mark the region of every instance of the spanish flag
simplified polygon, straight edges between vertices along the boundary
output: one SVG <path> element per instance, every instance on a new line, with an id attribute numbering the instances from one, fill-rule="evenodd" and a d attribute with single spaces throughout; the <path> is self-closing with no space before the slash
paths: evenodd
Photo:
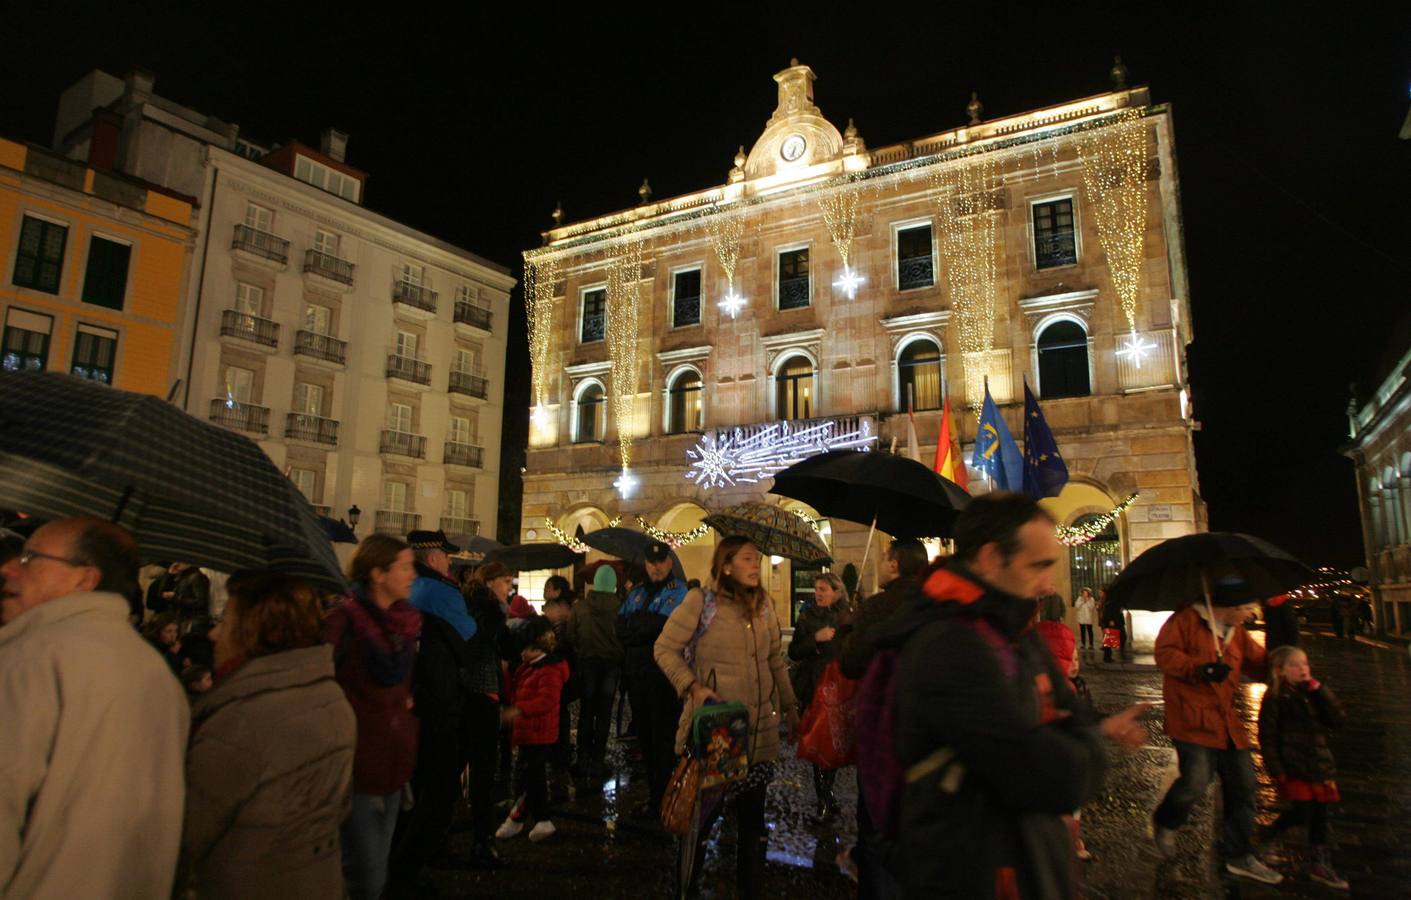
<path id="1" fill-rule="evenodd" d="M 959 444 L 958 435 L 954 429 L 947 396 L 943 404 L 943 417 L 937 445 L 934 467 L 935 471 L 968 492 L 968 475 Z"/>

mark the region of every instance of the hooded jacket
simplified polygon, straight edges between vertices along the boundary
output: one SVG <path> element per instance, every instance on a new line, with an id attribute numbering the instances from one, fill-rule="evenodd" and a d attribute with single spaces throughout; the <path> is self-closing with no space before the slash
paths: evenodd
<path id="1" fill-rule="evenodd" d="M 531 662 L 522 662 L 515 671 L 512 679 L 513 703 L 521 712 L 512 724 L 512 741 L 515 746 L 554 744 L 558 738 L 559 712 L 562 692 L 569 676 L 569 666 L 556 654 L 546 654 Z"/>
<path id="2" fill-rule="evenodd" d="M 583 600 L 573 606 L 567 628 L 569 641 L 579 660 L 596 660 L 617 663 L 623 659 L 623 649 L 616 629 L 619 606 L 617 594 L 591 589 Z"/>
<path id="3" fill-rule="evenodd" d="M 1037 605 L 994 589 L 959 567 L 936 569 L 923 584 L 924 593 L 880 628 L 878 650 L 899 649 L 896 672 L 897 752 L 907 771 L 899 832 L 908 896 L 975 898 L 1064 898 L 1076 896 L 1071 839 L 1062 818 L 1093 798 L 1101 785 L 1105 755 L 1091 707 L 1078 701 L 1041 638 L 1029 627 Z"/>
<path id="4" fill-rule="evenodd" d="M 922 597 L 919 581 L 910 577 L 899 577 L 888 583 L 882 591 L 864 600 L 854 614 L 852 627 L 846 634 L 834 639 L 841 642 L 839 660 L 841 673 L 848 678 L 859 679 L 863 677 L 876 650 L 876 640 L 882 625 L 907 605 L 916 601 Z"/>
<path id="5" fill-rule="evenodd" d="M 1265 650 L 1251 639 L 1243 625 L 1232 626 L 1223 640 L 1223 654 L 1218 658 L 1232 669 L 1224 682 L 1212 684 L 1199 677 L 1200 666 L 1217 661 L 1215 636 L 1203 615 L 1204 609 L 1192 606 L 1169 617 L 1158 634 L 1154 650 L 1156 663 L 1163 673 L 1163 694 L 1166 732 L 1172 739 L 1216 749 L 1226 749 L 1232 741 L 1237 749 L 1250 749 L 1253 745 L 1249 727 L 1241 719 L 1235 700 L 1241 674 L 1263 681 L 1267 673 Z"/>

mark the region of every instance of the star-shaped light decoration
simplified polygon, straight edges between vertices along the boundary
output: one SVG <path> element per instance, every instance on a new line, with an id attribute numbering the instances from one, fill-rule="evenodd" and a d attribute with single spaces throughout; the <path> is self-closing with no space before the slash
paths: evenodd
<path id="1" fill-rule="evenodd" d="M 736 318 L 747 302 L 745 298 L 734 291 L 732 286 L 727 293 L 719 302 L 719 308 L 723 311 L 729 314 L 732 319 Z"/>
<path id="2" fill-rule="evenodd" d="M 624 466 L 618 479 L 613 482 L 614 487 L 616 487 L 620 495 L 624 499 L 628 499 L 638 484 L 638 480 L 630 472 L 628 468 Z"/>
<path id="3" fill-rule="evenodd" d="M 534 408 L 531 416 L 533 424 L 541 428 L 547 424 L 548 420 L 548 413 L 542 403 L 538 403 Z"/>
<path id="4" fill-rule="evenodd" d="M 862 276 L 850 267 L 845 266 L 837 281 L 834 282 L 834 286 L 846 292 L 849 299 L 855 299 L 856 295 L 857 289 L 865 280 Z"/>
<path id="5" fill-rule="evenodd" d="M 1133 330 L 1126 339 L 1125 345 L 1115 351 L 1118 357 L 1130 357 L 1131 361 L 1135 368 L 1140 369 L 1145 355 L 1156 347 L 1155 343 L 1148 340 L 1144 335 L 1140 335 Z"/>

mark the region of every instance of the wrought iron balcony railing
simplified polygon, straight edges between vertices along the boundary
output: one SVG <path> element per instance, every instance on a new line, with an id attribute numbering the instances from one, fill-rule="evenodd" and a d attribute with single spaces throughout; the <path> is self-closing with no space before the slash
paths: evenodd
<path id="1" fill-rule="evenodd" d="M 394 303 L 401 303 L 415 308 L 434 313 L 437 307 L 437 292 L 423 286 L 416 285 L 403 281 L 396 281 L 393 286 L 392 299 Z"/>
<path id="2" fill-rule="evenodd" d="M 354 264 L 350 262 L 317 250 L 310 249 L 306 250 L 303 271 L 307 273 L 312 273 L 346 285 L 353 285 Z"/>
<path id="3" fill-rule="evenodd" d="M 779 297 L 779 310 L 786 310 L 807 307 L 810 302 L 810 291 L 809 278 L 805 276 L 786 279 L 780 279 L 778 287 Z"/>
<path id="4" fill-rule="evenodd" d="M 337 446 L 339 421 L 307 413 L 288 413 L 285 438 L 311 441 Z"/>
<path id="5" fill-rule="evenodd" d="M 449 382 L 449 391 L 481 399 L 486 399 L 488 395 L 488 380 L 485 376 L 463 371 L 451 371 Z"/>
<path id="6" fill-rule="evenodd" d="M 220 331 L 221 336 L 232 336 L 270 347 L 277 347 L 280 327 L 276 322 L 232 309 L 223 310 Z"/>
<path id="7" fill-rule="evenodd" d="M 429 385 L 431 381 L 431 367 L 429 363 L 393 353 L 388 356 L 386 372 L 386 376 L 390 378 L 394 377 L 419 384 Z"/>
<path id="8" fill-rule="evenodd" d="M 491 331 L 492 314 L 490 309 L 469 302 L 456 302 L 454 310 L 454 322 L 467 324 L 485 331 Z"/>
<path id="9" fill-rule="evenodd" d="M 426 437 L 419 435 L 390 429 L 381 431 L 380 451 L 384 453 L 392 453 L 413 458 L 424 459 L 425 453 Z"/>
<path id="10" fill-rule="evenodd" d="M 376 510 L 374 528 L 377 533 L 400 537 L 405 536 L 408 532 L 419 529 L 420 519 L 420 514 L 397 511 Z"/>
<path id="11" fill-rule="evenodd" d="M 303 330 L 296 331 L 295 353 L 339 364 L 344 364 L 346 353 L 346 342 L 342 341 L 331 336 Z"/>
<path id="12" fill-rule="evenodd" d="M 260 434 L 267 434 L 270 409 L 266 407 L 238 402 L 227 398 L 211 400 L 209 420 L 220 425 L 242 431 Z"/>
<path id="13" fill-rule="evenodd" d="M 231 248 L 245 251 L 257 256 L 287 265 L 288 259 L 289 242 L 274 235 L 242 224 L 236 224 Z"/>
<path id="14" fill-rule="evenodd" d="M 449 441 L 444 445 L 444 463 L 479 468 L 483 467 L 483 455 L 484 451 L 482 447 L 464 443 Z"/>

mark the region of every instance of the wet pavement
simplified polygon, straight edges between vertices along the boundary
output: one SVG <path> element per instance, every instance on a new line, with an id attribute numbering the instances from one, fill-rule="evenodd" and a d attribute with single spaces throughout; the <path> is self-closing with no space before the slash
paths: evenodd
<path id="1" fill-rule="evenodd" d="M 1086 677 L 1098 707 L 1114 712 L 1136 701 L 1153 702 L 1158 707 L 1149 714 L 1150 742 L 1139 751 L 1113 754 L 1103 796 L 1083 810 L 1083 836 L 1095 859 L 1084 866 L 1087 898 L 1206 898 L 1327 897 L 1341 894 L 1308 881 L 1306 836 L 1297 829 L 1262 847 L 1266 860 L 1286 877 L 1282 886 L 1266 886 L 1227 876 L 1213 849 L 1218 831 L 1218 787 L 1196 809 L 1180 837 L 1180 853 L 1171 861 L 1160 860 L 1148 838 L 1150 813 L 1176 774 L 1174 750 L 1160 729 L 1160 676 L 1146 657 L 1104 667 L 1096 657 L 1083 659 Z M 1339 693 L 1350 715 L 1347 727 L 1332 737 L 1343 800 L 1331 811 L 1335 866 L 1352 885 L 1351 897 L 1411 898 L 1411 726 L 1411 661 L 1405 648 L 1361 640 L 1356 643 L 1316 635 L 1305 639 L 1315 674 Z M 647 792 L 640 766 L 627 762 L 628 745 L 615 744 L 611 751 L 612 779 L 576 783 L 576 796 L 555 808 L 556 835 L 533 845 L 523 836 L 496 843 L 507 864 L 497 871 L 477 871 L 456 861 L 468 857 L 470 838 L 462 822 L 452 834 L 450 857 L 427 873 L 428 896 L 567 898 L 670 897 L 675 843 L 650 819 L 632 817 Z M 817 815 L 808 765 L 792 760 L 781 763 L 769 792 L 770 847 L 765 896 L 828 900 L 855 896 L 854 886 L 838 869 L 838 856 L 855 838 L 856 783 L 852 768 L 841 771 L 835 790 L 843 810 L 827 821 Z M 712 837 L 701 885 L 702 898 L 734 898 L 734 834 L 727 818 Z M 1266 824 L 1278 814 L 1279 800 L 1256 755 L 1260 787 L 1259 821 Z M 1245 718 L 1254 722 L 1263 685 L 1244 686 Z"/>

